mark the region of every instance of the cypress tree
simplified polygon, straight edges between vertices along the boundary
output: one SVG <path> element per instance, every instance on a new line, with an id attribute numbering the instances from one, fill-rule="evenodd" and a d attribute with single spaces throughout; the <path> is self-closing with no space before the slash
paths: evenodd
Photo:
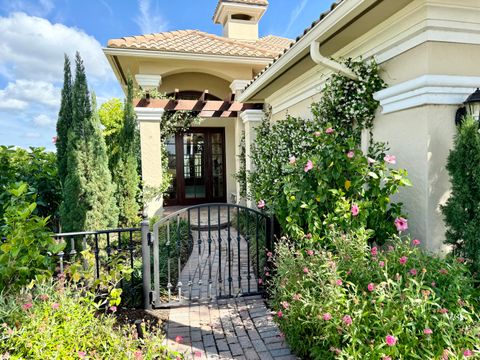
<path id="1" fill-rule="evenodd" d="M 96 107 L 95 97 L 93 95 L 93 112 L 83 61 L 77 52 L 76 59 L 75 81 L 73 86 L 72 117 L 72 122 L 68 131 L 67 158 L 67 172 L 64 188 L 64 200 L 60 210 L 62 227 L 64 231 L 77 231 L 108 228 L 117 226 L 118 210 L 115 203 L 114 192 L 115 188 L 111 180 L 111 175 L 108 168 L 108 160 L 105 142 L 101 133 L 100 124 Z"/>
<path id="2" fill-rule="evenodd" d="M 451 195 L 446 204 L 442 209 L 447 226 L 446 243 L 453 246 L 454 253 L 459 256 L 463 256 L 470 260 L 473 271 L 478 273 L 480 269 L 480 158 L 480 139 L 478 123 L 472 118 L 467 118 L 463 122 L 455 139 L 454 146 L 449 155 L 447 163 L 447 167 L 451 180 L 452 186 Z"/>
<path id="3" fill-rule="evenodd" d="M 61 104 L 56 127 L 57 133 L 56 145 L 57 151 L 57 157 L 58 175 L 61 183 L 63 186 L 67 172 L 67 157 L 68 131 L 71 126 L 73 114 L 72 113 L 72 80 L 70 60 L 65 53 L 64 70 L 64 82 L 62 90 Z"/>
<path id="4" fill-rule="evenodd" d="M 139 138 L 135 112 L 133 106 L 133 82 L 130 77 L 127 81 L 127 96 L 124 106 L 124 115 L 122 127 L 118 139 L 118 145 L 119 152 L 113 172 L 115 181 L 117 185 L 116 199 L 119 210 L 119 225 L 129 227 L 137 225 L 139 220 L 138 214 L 139 212 L 139 205 L 138 200 L 140 180 L 138 169 Z"/>

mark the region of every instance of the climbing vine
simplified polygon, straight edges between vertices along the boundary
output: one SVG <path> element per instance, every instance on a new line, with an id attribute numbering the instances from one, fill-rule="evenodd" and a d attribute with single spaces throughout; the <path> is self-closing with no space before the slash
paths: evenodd
<path id="1" fill-rule="evenodd" d="M 374 94 L 382 89 L 386 86 L 384 82 L 380 77 L 377 63 L 373 60 L 368 63 L 358 60 L 347 59 L 344 63 L 349 68 L 358 76 L 358 80 L 353 80 L 341 75 L 337 73 L 330 78 L 322 93 L 322 99 L 317 103 L 312 104 L 312 112 L 321 127 L 328 123 L 337 130 L 344 136 L 353 136 L 360 144 L 362 130 L 368 130 L 371 134 L 376 110 L 380 104 L 374 98 Z"/>
<path id="2" fill-rule="evenodd" d="M 238 183 L 240 187 L 240 196 L 243 200 L 247 198 L 247 182 L 246 159 L 246 148 L 245 137 L 245 133 L 243 130 L 239 145 L 240 151 L 238 156 L 239 160 L 239 171 L 233 176 Z"/>

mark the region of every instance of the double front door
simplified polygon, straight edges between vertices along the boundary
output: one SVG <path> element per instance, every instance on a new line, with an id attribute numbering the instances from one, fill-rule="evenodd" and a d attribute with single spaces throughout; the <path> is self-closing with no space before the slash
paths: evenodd
<path id="1" fill-rule="evenodd" d="M 173 180 L 165 200 L 165 205 L 189 205 L 213 202 L 226 202 L 225 144 L 225 133 L 223 128 L 192 128 L 186 132 L 174 135 L 167 139 L 168 166 Z"/>

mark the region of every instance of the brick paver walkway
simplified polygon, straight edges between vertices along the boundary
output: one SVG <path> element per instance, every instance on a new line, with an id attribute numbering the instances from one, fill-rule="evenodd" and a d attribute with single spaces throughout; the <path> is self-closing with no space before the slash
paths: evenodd
<path id="1" fill-rule="evenodd" d="M 245 293 L 249 286 L 251 291 L 256 291 L 258 280 L 253 271 L 254 261 L 248 259 L 248 243 L 242 238 L 238 239 L 235 229 L 231 227 L 230 234 L 231 270 L 227 261 L 228 241 L 228 228 L 211 232 L 211 249 L 209 253 L 208 231 L 194 232 L 195 247 L 189 260 L 183 268 L 180 278 L 184 285 L 183 296 L 190 296 L 185 284 L 192 283 L 192 301 L 186 305 L 170 309 L 169 318 L 166 328 L 167 340 L 169 347 L 185 354 L 186 359 L 200 360 L 205 359 L 234 359 L 261 360 L 276 359 L 282 360 L 297 359 L 291 353 L 282 335 L 273 320 L 271 312 L 267 308 L 264 300 L 260 296 L 240 297 L 218 300 L 217 295 L 228 295 L 229 285 L 232 285 L 232 294 Z M 202 240 L 198 246 L 199 235 Z M 250 264 L 250 280 L 248 280 L 249 270 Z M 209 279 L 212 286 L 209 290 Z M 222 282 L 217 281 L 222 277 Z M 255 246 L 251 242 L 250 247 Z"/>

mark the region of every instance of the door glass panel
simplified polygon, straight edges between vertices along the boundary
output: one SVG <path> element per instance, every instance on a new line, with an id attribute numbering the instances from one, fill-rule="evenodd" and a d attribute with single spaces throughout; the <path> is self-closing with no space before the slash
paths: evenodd
<path id="1" fill-rule="evenodd" d="M 224 195 L 224 173 L 225 169 L 223 160 L 224 156 L 224 149 L 223 138 L 222 133 L 212 133 L 212 175 L 213 185 L 212 194 L 214 198 L 223 197 Z"/>
<path id="2" fill-rule="evenodd" d="M 184 161 L 185 198 L 190 199 L 205 198 L 206 194 L 205 147 L 205 133 L 187 133 L 183 135 Z"/>
<path id="3" fill-rule="evenodd" d="M 167 138 L 165 142 L 166 148 L 166 154 L 168 161 L 168 172 L 171 174 L 172 178 L 171 184 L 167 190 L 166 199 L 172 199 L 170 200 L 176 199 L 177 195 L 177 183 L 176 160 L 176 151 L 175 134 Z"/>

